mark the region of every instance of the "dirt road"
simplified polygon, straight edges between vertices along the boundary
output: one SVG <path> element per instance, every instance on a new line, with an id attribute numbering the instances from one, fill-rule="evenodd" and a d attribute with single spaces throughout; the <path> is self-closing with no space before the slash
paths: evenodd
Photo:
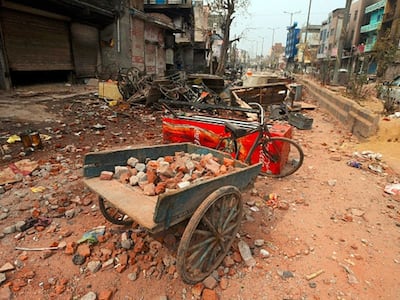
<path id="1" fill-rule="evenodd" d="M 251 299 L 400 299 L 400 287 L 398 283 L 400 257 L 400 202 L 400 197 L 383 192 L 386 185 L 399 182 L 399 176 L 390 167 L 398 163 L 395 156 L 387 165 L 384 154 L 380 162 L 370 158 L 375 154 L 353 157 L 354 151 L 370 150 L 354 138 L 336 121 L 320 109 L 304 112 L 314 118 L 312 130 L 295 130 L 294 138 L 301 143 L 306 155 L 303 167 L 294 175 L 281 179 L 258 177 L 253 188 L 243 193 L 246 215 L 237 239 L 222 266 L 205 283 L 194 286 L 183 283 L 175 267 L 176 250 L 184 224 L 153 237 L 136 227 L 130 228 L 114 225 L 106 221 L 99 211 L 96 197 L 82 185 L 82 157 L 86 152 L 142 144 L 153 145 L 161 143 L 161 119 L 163 112 L 143 108 L 111 107 L 94 96 L 83 96 L 79 98 L 39 102 L 47 116 L 41 121 L 15 120 L 15 115 L 4 113 L 12 111 L 12 106 L 1 105 L 1 144 L 5 145 L 8 137 L 29 128 L 50 136 L 44 143 L 44 149 L 25 156 L 40 165 L 36 171 L 19 182 L 4 186 L 0 198 L 1 215 L 0 220 L 0 299 L 82 299 L 97 299 L 128 299 Z M 98 226 L 105 226 L 105 235 L 97 244 L 77 243 L 84 233 Z M 237 244 L 241 239 L 251 247 L 256 263 L 255 267 L 248 267 L 240 258 Z M 8 145 L 1 169 L 24 158 L 19 156 L 21 146 L 17 144 Z M 22 221 L 28 222 L 33 218 L 39 222 L 25 231 L 12 231 L 12 226 Z M 121 248 L 121 236 L 130 234 L 136 246 L 131 249 Z M 385 143 L 399 148 L 399 141 L 385 139 Z M 81 265 L 76 263 L 76 253 L 86 258 Z M 350 161 L 361 163 L 361 169 L 349 166 Z M 59 250 L 31 250 L 54 247 Z M 316 103 L 305 95 L 304 101 Z"/>

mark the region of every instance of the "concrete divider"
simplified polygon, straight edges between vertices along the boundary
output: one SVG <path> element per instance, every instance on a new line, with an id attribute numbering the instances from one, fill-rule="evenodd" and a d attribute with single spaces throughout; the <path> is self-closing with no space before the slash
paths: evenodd
<path id="1" fill-rule="evenodd" d="M 325 109 L 348 129 L 354 135 L 361 139 L 365 139 L 377 133 L 380 116 L 374 113 L 373 113 L 362 107 L 354 101 L 346 98 L 331 91 L 315 82 L 304 77 L 297 77 L 296 80 L 304 86 L 309 94 L 315 98 L 319 104 L 321 108 Z"/>

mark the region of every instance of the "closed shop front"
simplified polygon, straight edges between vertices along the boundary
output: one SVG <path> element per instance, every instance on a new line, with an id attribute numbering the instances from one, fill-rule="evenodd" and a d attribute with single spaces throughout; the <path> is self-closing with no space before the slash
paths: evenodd
<path id="1" fill-rule="evenodd" d="M 11 72 L 22 71 L 43 71 L 66 70 L 73 70 L 73 64 L 69 34 L 69 23 L 65 20 L 51 18 L 26 12 L 18 11 L 10 9 L 1 9 L 2 28 L 6 55 L 8 63 L 8 66 Z"/>
<path id="2" fill-rule="evenodd" d="M 73 55 L 75 66 L 75 73 L 78 78 L 83 77 L 89 77 L 94 76 L 96 69 L 97 64 L 97 60 L 99 53 L 99 33 L 97 28 L 90 26 L 82 24 L 76 23 L 71 23 L 71 34 Z"/>

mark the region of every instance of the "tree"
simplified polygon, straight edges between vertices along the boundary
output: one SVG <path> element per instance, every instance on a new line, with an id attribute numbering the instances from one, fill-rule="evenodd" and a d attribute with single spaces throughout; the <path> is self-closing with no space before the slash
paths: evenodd
<path id="1" fill-rule="evenodd" d="M 382 77 L 390 65 L 393 64 L 396 59 L 397 51 L 397 46 L 395 42 L 390 35 L 390 29 L 386 30 L 382 35 L 377 41 L 374 46 L 372 57 L 377 61 L 378 65 L 377 76 Z"/>
<path id="2" fill-rule="evenodd" d="M 231 43 L 240 40 L 237 38 L 230 40 L 230 29 L 235 16 L 234 16 L 237 11 L 241 9 L 247 9 L 249 2 L 249 0 L 212 0 L 210 4 L 212 8 L 213 12 L 221 14 L 222 18 L 222 28 L 223 38 L 220 55 L 218 66 L 216 70 L 216 74 L 222 76 L 225 71 L 225 66 L 227 59 L 228 55 L 228 51 L 230 47 Z"/>

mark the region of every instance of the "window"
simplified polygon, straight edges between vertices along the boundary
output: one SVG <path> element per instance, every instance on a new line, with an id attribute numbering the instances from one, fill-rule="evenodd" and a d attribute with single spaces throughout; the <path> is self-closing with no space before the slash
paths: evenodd
<path id="1" fill-rule="evenodd" d="M 356 21 L 358 16 L 358 10 L 356 10 L 354 14 L 354 16 L 353 20 Z"/>

